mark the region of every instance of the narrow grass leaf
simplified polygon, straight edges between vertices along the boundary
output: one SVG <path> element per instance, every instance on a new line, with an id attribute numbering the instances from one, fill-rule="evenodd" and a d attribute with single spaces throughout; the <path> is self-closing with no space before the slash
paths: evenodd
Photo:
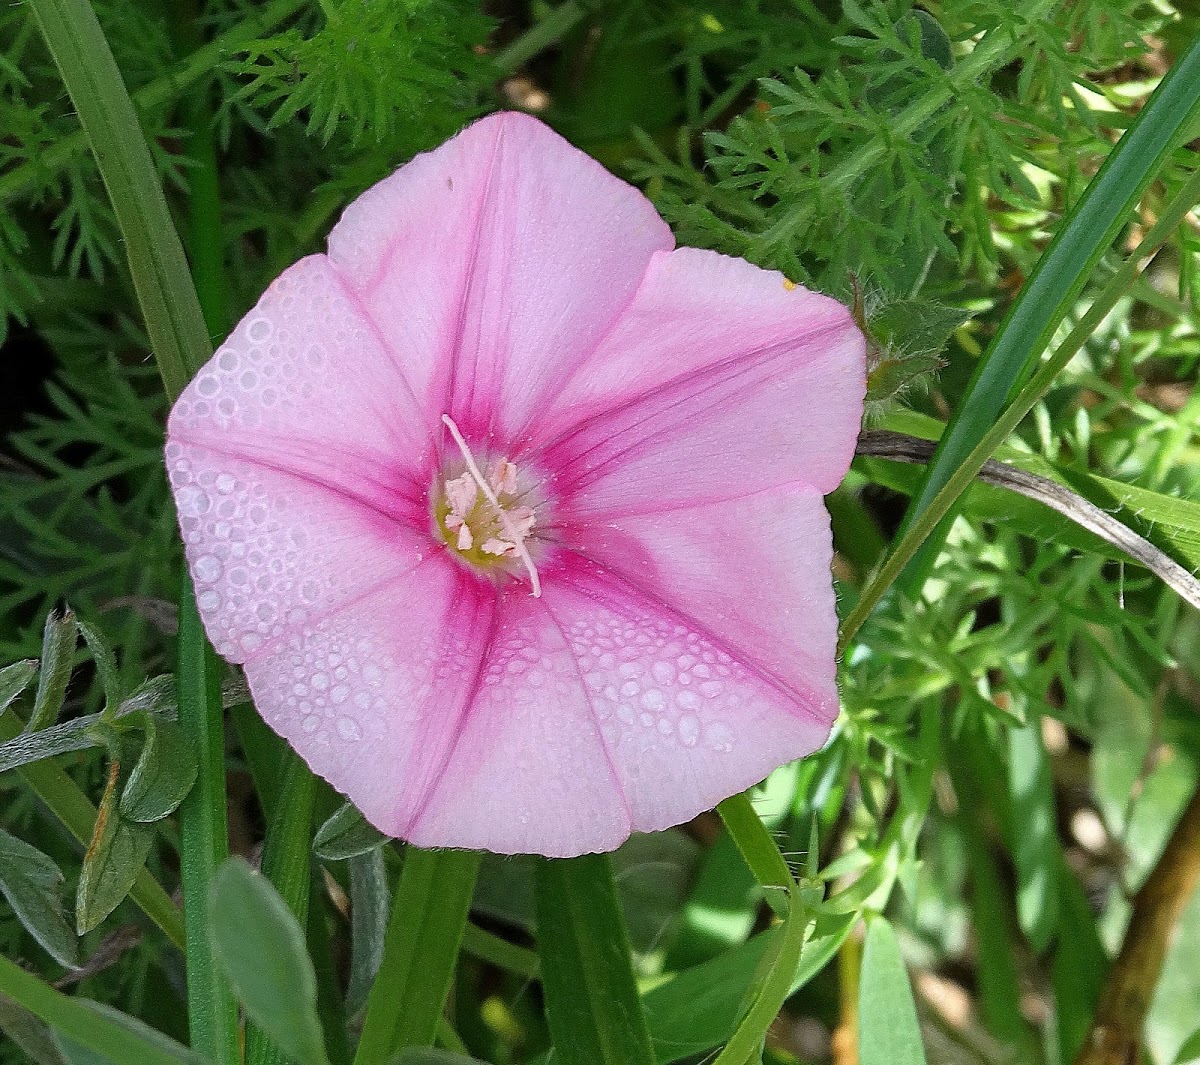
<path id="1" fill-rule="evenodd" d="M 862 960 L 858 1002 L 858 1031 L 859 1065 L 927 1065 L 910 983 L 893 930 L 884 918 L 876 917 L 869 922 Z"/>
<path id="2" fill-rule="evenodd" d="M 64 877 L 56 863 L 40 851 L 0 829 L 0 890 L 19 920 L 39 944 L 60 964 L 69 968 L 77 968 L 79 961 L 78 940 L 65 918 L 62 898 Z"/>
<path id="3" fill-rule="evenodd" d="M 408 847 L 388 926 L 379 973 L 371 989 L 355 1065 L 384 1065 L 394 1053 L 404 1048 L 432 1045 L 451 985 L 481 857 L 480 851 L 429 851 Z"/>
<path id="4" fill-rule="evenodd" d="M 0 1029 L 28 1058 L 35 1065 L 65 1065 L 64 1060 L 55 1043 L 49 1027 L 31 1013 L 5 996 L 0 995 Z"/>
<path id="5" fill-rule="evenodd" d="M 64 995 L 21 968 L 8 958 L 0 954 L 0 994 L 51 1026 L 58 1036 L 62 1036 L 100 1056 L 98 1060 L 114 1065 L 208 1065 L 204 1058 L 147 1025 L 114 1009 L 88 1000 Z"/>
<path id="6" fill-rule="evenodd" d="M 149 714 L 145 719 L 146 738 L 142 751 L 123 790 L 120 805 L 121 815 L 130 821 L 152 823 L 166 817 L 176 809 L 193 786 L 197 775 L 196 748 L 187 734 L 177 722 L 165 721 L 156 722 Z"/>
<path id="7" fill-rule="evenodd" d="M 342 860 L 365 854 L 384 845 L 389 838 L 369 823 L 352 803 L 347 802 L 325 821 L 318 830 L 313 841 L 313 849 L 317 857 L 327 860 Z"/>
<path id="8" fill-rule="evenodd" d="M 33 710 L 27 727 L 29 731 L 39 731 L 55 722 L 61 710 L 73 667 L 75 650 L 78 636 L 75 615 L 67 608 L 61 612 L 53 611 L 47 616 L 44 626 L 40 672 Z"/>
<path id="9" fill-rule="evenodd" d="M 304 934 L 294 914 L 266 879 L 238 858 L 226 860 L 213 879 L 209 903 L 210 925 L 218 957 L 250 1019 L 262 1028 L 285 1054 L 303 1065 L 328 1065 L 323 1036 L 317 1014 L 317 989 L 314 971 L 306 950 Z"/>
<path id="10" fill-rule="evenodd" d="M 650 1036 L 634 980 L 629 943 L 608 856 L 596 854 L 570 859 L 543 859 L 537 863 L 536 884 L 537 935 L 548 1021 L 555 1050 L 555 1060 L 568 1065 L 650 1065 L 655 1061 Z"/>
<path id="11" fill-rule="evenodd" d="M 1009 784 L 1012 815 L 1009 836 L 1017 878 L 1017 899 L 1018 919 L 1028 941 L 1036 952 L 1041 953 L 1048 947 L 1058 924 L 1058 894 L 1056 881 L 1059 861 L 1055 799 L 1048 761 L 1042 744 L 1039 717 L 1031 715 L 1024 727 L 1009 729 Z"/>
<path id="12" fill-rule="evenodd" d="M 792 882 L 790 870 L 776 842 L 755 811 L 748 793 L 740 793 L 721 802 L 717 808 L 726 828 L 759 884 L 765 889 L 767 901 L 779 916 L 786 916 L 783 894 Z"/>
<path id="13" fill-rule="evenodd" d="M 1175 63 L 1105 161 L 1059 229 L 1018 296 L 979 365 L 927 471 L 921 490 L 907 512 L 901 535 L 946 485 L 983 437 L 1042 354 L 1060 323 L 1075 303 L 1099 261 L 1184 132 L 1200 102 L 1200 41 L 1197 37 Z M 908 565 L 898 587 L 914 599 L 940 547 L 946 525 L 944 520 Z"/>

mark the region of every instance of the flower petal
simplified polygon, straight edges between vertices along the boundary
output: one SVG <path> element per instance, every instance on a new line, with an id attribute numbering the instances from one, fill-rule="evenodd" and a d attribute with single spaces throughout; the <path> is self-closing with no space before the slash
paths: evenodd
<path id="1" fill-rule="evenodd" d="M 809 706 L 775 679 L 737 659 L 687 619 L 596 567 L 578 561 L 546 585 L 541 600 L 514 599 L 519 616 L 504 610 L 499 628 L 515 636 L 486 673 L 447 771 L 409 838 L 420 845 L 481 847 L 506 853 L 530 852 L 562 857 L 615 848 L 631 830 L 654 831 L 683 822 L 765 777 L 772 769 L 818 748 L 827 736 L 831 715 Z"/>
<path id="2" fill-rule="evenodd" d="M 296 263 L 277 278 L 183 393 L 170 414 L 167 436 L 211 446 L 326 481 L 370 497 L 380 492 L 416 492 L 414 477 L 424 473 L 433 451 L 434 430 L 421 422 L 395 353 L 390 351 L 324 256 L 313 256 Z"/>
<path id="3" fill-rule="evenodd" d="M 644 197 L 535 119 L 518 113 L 501 113 L 479 121 L 435 151 L 417 157 L 351 204 L 329 237 L 329 255 L 406 363 L 406 374 L 431 415 L 451 413 L 468 438 L 480 438 L 495 430 L 511 440 L 538 410 L 544 393 L 591 352 L 631 300 L 653 252 L 674 246 L 671 232 Z"/>
<path id="4" fill-rule="evenodd" d="M 246 664 L 246 674 L 257 706 L 265 721 L 298 751 L 314 771 L 346 794 L 378 829 L 407 839 L 411 824 L 426 803 L 457 740 L 495 629 L 494 592 L 441 553 L 312 625 L 305 625 Z"/>
<path id="5" fill-rule="evenodd" d="M 601 516 L 718 499 L 801 480 L 826 493 L 838 485 L 850 463 L 861 418 L 865 388 L 864 339 L 843 305 L 785 282 L 782 276 L 712 252 L 684 248 L 654 258 L 638 294 L 619 323 L 547 411 L 544 421 L 550 443 L 539 448 L 539 461 L 556 476 L 556 490 L 574 498 L 573 510 Z"/>
<path id="6" fill-rule="evenodd" d="M 197 444 L 174 439 L 165 452 L 199 611 L 215 648 L 225 659 L 241 663 L 301 625 L 314 622 L 378 585 L 413 569 L 432 551 L 428 536 L 394 520 L 394 516 L 301 475 L 289 473 Z"/>
<path id="7" fill-rule="evenodd" d="M 537 853 L 560 857 L 616 848 L 630 833 L 630 819 L 609 762 L 600 729 L 567 640 L 542 602 L 522 592 L 506 596 L 500 609 L 496 640 L 452 758 L 420 819 L 413 826 L 408 839 L 420 846 L 488 849 L 500 853 Z"/>
<path id="8" fill-rule="evenodd" d="M 831 724 L 837 713 L 836 664 L 837 617 L 831 577 L 832 539 L 829 516 L 819 491 L 804 485 L 791 485 L 717 502 L 613 518 L 600 525 L 575 529 L 569 535 L 579 551 L 652 599 L 703 625 L 704 631 L 738 657 L 789 687 L 817 718 Z"/>

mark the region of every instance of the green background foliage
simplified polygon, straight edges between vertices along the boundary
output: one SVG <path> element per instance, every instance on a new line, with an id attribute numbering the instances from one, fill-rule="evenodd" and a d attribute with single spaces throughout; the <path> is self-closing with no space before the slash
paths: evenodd
<path id="1" fill-rule="evenodd" d="M 160 331 L 177 333 L 180 377 L 289 263 L 319 248 L 341 209 L 366 187 L 482 114 L 504 106 L 530 109 L 651 196 L 682 242 L 742 256 L 855 304 L 872 336 L 870 423 L 936 441 L 950 423 L 973 439 L 977 370 L 1023 286 L 1166 71 L 1187 58 L 1200 30 L 1196 9 L 1162 0 L 943 0 L 918 6 L 903 0 L 494 0 L 35 0 L 0 14 L 0 636 L 0 1062 L 185 1061 L 240 1061 L 234 998 L 245 1008 L 248 1063 L 413 1061 L 847 1062 L 1071 1062 L 1082 1045 L 1132 908 L 1200 780 L 1200 629 L 1194 609 L 1117 550 L 1048 508 L 980 483 L 964 492 L 932 556 L 875 605 L 873 578 L 923 481 L 919 468 L 863 456 L 831 499 L 840 610 L 871 602 L 840 664 L 843 711 L 827 748 L 687 826 L 631 840 L 611 857 L 574 864 L 415 853 L 381 837 L 288 754 L 255 714 L 240 678 L 207 655 L 187 593 L 161 456 L 166 399 L 150 351 L 173 388 Z M 1049 351 L 1084 322 L 1081 342 L 995 457 L 1069 485 L 1195 572 L 1199 564 L 1200 231 L 1186 212 L 1151 263 L 1124 283 L 1120 264 L 1191 186 L 1200 118 L 1184 104 L 1146 112 L 1172 146 L 1130 208 L 1100 206 L 1088 222 L 1115 236 L 1089 271 L 1054 265 L 1066 299 Z M 1156 1065 L 1188 1060 L 1200 1026 L 1200 898 L 1188 900 L 1150 1001 L 1145 1054 Z M 108 163 L 144 156 L 122 196 L 88 147 L 105 147 L 88 103 L 121 114 L 127 89 L 141 130 L 114 128 Z M 173 221 L 191 268 L 137 255 L 137 214 Z M 63 87 L 100 69 L 104 40 L 120 74 L 76 102 Z M 1031 349 L 1001 383 L 1010 396 L 1044 352 Z M 263 877 L 223 858 L 227 850 L 261 862 Z M 1084 318 L 1094 299 L 1112 307 L 1096 324 Z M 72 41 L 82 49 L 68 71 L 57 68 Z"/>

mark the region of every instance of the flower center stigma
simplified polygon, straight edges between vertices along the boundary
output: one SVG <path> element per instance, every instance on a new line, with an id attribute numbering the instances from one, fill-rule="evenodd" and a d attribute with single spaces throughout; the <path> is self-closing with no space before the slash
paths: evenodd
<path id="1" fill-rule="evenodd" d="M 504 456 L 493 462 L 486 477 L 452 418 L 443 413 L 442 420 L 460 451 L 466 468 L 460 475 L 443 481 L 441 494 L 435 509 L 435 519 L 439 533 L 449 548 L 473 566 L 487 569 L 519 563 L 528 575 L 533 596 L 540 597 L 541 591 L 539 575 L 526 543 L 535 524 L 536 516 L 533 508 L 520 502 L 523 494 L 519 486 L 517 467 Z"/>

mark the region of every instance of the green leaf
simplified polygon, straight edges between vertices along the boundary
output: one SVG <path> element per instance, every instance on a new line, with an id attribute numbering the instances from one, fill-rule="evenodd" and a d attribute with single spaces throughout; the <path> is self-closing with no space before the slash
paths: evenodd
<path id="1" fill-rule="evenodd" d="M 106 1006 L 85 999 L 67 997 L 24 970 L 0 954 L 0 993 L 54 1028 L 56 1035 L 63 1036 L 101 1056 L 97 1059 L 110 1065 L 195 1065 L 209 1065 L 202 1057 L 135 1019 Z"/>
<path id="2" fill-rule="evenodd" d="M 117 791 L 120 763 L 114 758 L 110 763 L 108 780 L 97 814 L 92 836 L 85 854 L 76 896 L 76 926 L 81 935 L 93 930 L 125 899 L 142 871 L 153 842 L 153 833 L 142 826 L 122 819 L 118 810 Z"/>
<path id="3" fill-rule="evenodd" d="M 116 1026 L 125 1030 L 142 1042 L 143 1048 L 154 1047 L 173 1060 L 200 1065 L 203 1060 L 167 1036 L 137 1019 L 104 1004 L 88 1002 L 88 1008 L 106 1017 Z M 115 1056 L 109 1051 L 98 1049 L 88 1043 L 56 1030 L 54 1037 L 60 1052 L 69 1065 L 129 1065 L 129 1058 Z"/>
<path id="4" fill-rule="evenodd" d="M 1042 742 L 1038 715 L 1031 714 L 1024 728 L 1009 728 L 1009 781 L 1011 800 L 1011 819 L 1009 840 L 1017 875 L 1017 903 L 1019 923 L 1033 949 L 1040 954 L 1048 947 L 1058 924 L 1058 894 L 1056 881 L 1059 859 L 1055 801 L 1049 765 Z"/>
<path id="5" fill-rule="evenodd" d="M 389 912 L 389 894 L 383 853 L 377 848 L 349 859 L 351 914 L 351 944 L 350 973 L 346 996 L 346 1010 L 354 1016 L 364 1005 L 381 963 Z"/>
<path id="6" fill-rule="evenodd" d="M 477 1059 L 443 1050 L 431 1048 L 409 1048 L 392 1059 L 389 1065 L 481 1065 Z"/>
<path id="7" fill-rule="evenodd" d="M 56 1045 L 50 1030 L 46 1024 L 23 1007 L 0 994 L 0 1029 L 29 1059 L 35 1065 L 65 1065 L 64 1060 Z"/>
<path id="8" fill-rule="evenodd" d="M 78 633 L 75 615 L 67 607 L 60 615 L 56 610 L 47 616 L 44 627 L 39 681 L 32 713 L 27 727 L 29 731 L 39 731 L 56 721 L 63 704 L 73 665 Z"/>
<path id="9" fill-rule="evenodd" d="M 313 851 L 320 858 L 327 860 L 342 860 L 365 854 L 386 844 L 389 838 L 369 823 L 352 803 L 347 802 L 325 821 L 316 834 L 313 841 Z"/>
<path id="10" fill-rule="evenodd" d="M 862 962 L 858 1004 L 859 1019 L 858 1038 L 860 1065 L 927 1065 L 910 983 L 894 933 L 885 918 L 877 917 L 869 922 Z"/>
<path id="11" fill-rule="evenodd" d="M 77 938 L 65 919 L 62 900 L 64 877 L 57 865 L 45 854 L 0 829 L 0 889 L 14 913 L 39 944 L 61 964 L 70 968 L 78 967 L 78 945 Z"/>
<path id="12" fill-rule="evenodd" d="M 115 714 L 122 701 L 122 688 L 113 653 L 104 634 L 90 623 L 80 620 L 76 624 L 92 654 L 98 676 L 101 681 L 105 695 L 104 716 Z"/>
<path id="13" fill-rule="evenodd" d="M 131 821 L 151 823 L 166 817 L 175 810 L 194 784 L 197 773 L 196 749 L 187 734 L 179 723 L 167 721 L 156 722 L 149 714 L 145 718 L 146 739 L 140 756 L 124 787 L 120 803 L 121 815 Z"/>
<path id="14" fill-rule="evenodd" d="M 295 917 L 267 880 L 238 858 L 231 858 L 222 865 L 213 879 L 209 901 L 210 926 L 217 955 L 248 1015 L 286 1054 L 304 1065 L 328 1065 L 323 1036 L 318 1018 L 316 978 L 305 945 L 304 933 Z"/>
<path id="15" fill-rule="evenodd" d="M 750 1007 L 723 1051 L 716 1060 L 715 1065 L 754 1065 L 761 1060 L 761 1051 L 768 1029 L 779 1013 L 791 990 L 792 980 L 798 966 L 804 944 L 807 923 L 798 885 L 793 884 L 789 891 L 789 913 L 783 924 L 782 933 L 772 951 L 774 956 Z"/>
<path id="16" fill-rule="evenodd" d="M 390 918 L 379 973 L 371 989 L 355 1065 L 382 1065 L 400 1048 L 432 1045 L 450 988 L 480 862 L 480 851 L 427 851 L 409 846 L 405 850 L 405 859 Z"/>
<path id="17" fill-rule="evenodd" d="M 2 713 L 22 694 L 38 671 L 38 662 L 34 660 L 22 660 L 0 669 L 0 713 Z"/>
<path id="18" fill-rule="evenodd" d="M 544 859 L 538 862 L 536 882 L 537 934 L 548 1022 L 555 1050 L 555 1060 L 568 1065 L 651 1065 L 655 1060 L 650 1037 L 634 981 L 628 939 L 607 854 L 567 859 Z"/>
<path id="19" fill-rule="evenodd" d="M 1173 1065 L 1198 1065 L 1200 1061 L 1200 1030 L 1196 1030 L 1184 1043 L 1180 1048 L 1174 1060 Z"/>
<path id="20" fill-rule="evenodd" d="M 1020 383 L 1028 376 L 1105 253 L 1188 126 L 1189 118 L 1200 104 L 1200 41 L 1198 37 L 1181 55 L 1101 166 L 1041 257 L 983 357 L 927 471 L 921 491 L 908 510 L 901 535 L 930 504 L 995 423 Z M 915 598 L 943 539 L 948 520 L 943 520 L 906 569 L 898 585 L 911 598 Z"/>
<path id="21" fill-rule="evenodd" d="M 773 949 L 783 929 L 776 927 L 720 954 L 712 960 L 676 973 L 644 994 L 643 1003 L 658 1063 L 665 1063 L 702 1054 L 727 1041 L 740 1019 L 742 1004 L 768 950 Z M 790 994 L 809 982 L 834 957 L 858 919 L 858 914 L 818 916 L 806 942 L 790 986 Z"/>

